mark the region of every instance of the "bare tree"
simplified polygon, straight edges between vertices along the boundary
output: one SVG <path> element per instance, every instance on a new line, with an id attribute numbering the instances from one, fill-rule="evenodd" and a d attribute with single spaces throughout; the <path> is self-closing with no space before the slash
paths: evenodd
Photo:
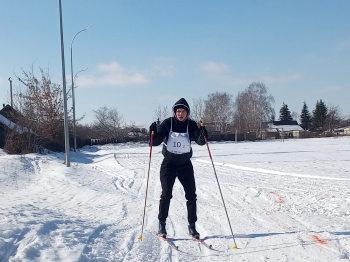
<path id="1" fill-rule="evenodd" d="M 198 123 L 202 120 L 204 119 L 204 102 L 202 98 L 197 98 L 199 99 L 193 99 L 193 106 L 191 108 L 191 119 L 192 119 Z"/>
<path id="2" fill-rule="evenodd" d="M 328 112 L 326 120 L 326 125 L 328 126 L 328 130 L 331 131 L 335 128 L 339 127 L 344 118 L 341 114 L 341 110 L 339 106 L 340 105 L 334 105 L 330 103 L 328 106 Z"/>
<path id="3" fill-rule="evenodd" d="M 271 118 L 274 118 L 275 114 L 272 104 L 274 103 L 274 96 L 267 94 L 267 87 L 262 83 L 257 82 L 253 82 L 245 91 L 239 92 L 236 98 L 234 105 L 235 112 L 234 113 L 234 124 L 237 129 L 247 131 L 260 130 L 261 124 L 262 122 L 271 120 Z"/>
<path id="4" fill-rule="evenodd" d="M 216 131 L 226 132 L 228 124 L 232 121 L 232 105 L 233 107 L 232 99 L 232 95 L 225 92 L 214 92 L 216 93 L 209 94 L 207 100 L 204 101 L 205 108 L 203 113 L 204 121 L 209 129 L 213 129 Z"/>
<path id="5" fill-rule="evenodd" d="M 167 118 L 170 117 L 171 114 L 170 114 L 167 106 L 164 106 L 162 110 L 162 108 L 160 104 L 156 110 L 155 109 L 156 120 L 159 120 L 161 122 Z"/>
<path id="6" fill-rule="evenodd" d="M 78 124 L 76 127 L 77 132 L 77 136 L 82 139 L 95 139 L 100 138 L 98 131 L 93 124 Z"/>
<path id="7" fill-rule="evenodd" d="M 25 128 L 29 132 L 22 132 L 20 138 L 25 140 L 22 144 L 26 144 L 26 150 L 33 151 L 38 146 L 47 146 L 51 149 L 56 150 L 61 150 L 64 146 L 63 110 L 63 99 L 62 90 L 59 84 L 52 83 L 49 73 L 40 68 L 41 76 L 38 78 L 33 74 L 33 66 L 31 71 L 26 71 L 22 69 L 22 77 L 16 76 L 21 84 L 15 92 L 14 96 L 15 100 L 14 107 L 19 113 L 19 117 L 17 122 L 17 126 Z M 16 132 L 16 128 L 12 131 Z"/>
<path id="8" fill-rule="evenodd" d="M 109 108 L 105 106 L 98 108 L 98 110 L 92 112 L 94 113 L 96 119 L 94 123 L 95 126 L 100 133 L 106 138 L 116 138 L 116 139 L 120 138 L 122 134 L 122 130 L 125 125 L 125 122 L 122 114 L 120 114 L 116 108 Z"/>

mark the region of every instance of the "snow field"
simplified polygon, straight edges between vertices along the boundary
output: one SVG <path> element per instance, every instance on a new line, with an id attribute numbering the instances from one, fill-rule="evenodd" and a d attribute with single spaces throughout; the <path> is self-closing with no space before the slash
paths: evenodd
<path id="1" fill-rule="evenodd" d="M 173 250 L 156 237 L 157 227 L 158 204 L 161 191 L 159 179 L 159 168 L 162 160 L 161 147 L 153 147 L 143 241 L 138 240 L 141 229 L 149 156 L 148 144 L 133 143 L 87 147 L 80 152 L 72 153 L 72 166 L 68 169 L 64 164 L 64 155 L 59 153 L 46 155 L 32 154 L 21 156 L 8 155 L 0 150 L 0 261 L 64 261 L 93 262 L 116 261 L 326 261 L 349 261 L 350 211 L 350 160 L 349 137 L 340 138 L 306 139 L 295 140 L 230 143 L 226 142 L 209 144 L 238 249 L 230 249 L 234 244 L 206 146 L 193 145 L 194 156 L 192 160 L 197 184 L 198 216 L 197 229 L 205 241 L 214 247 L 210 250 L 189 239 L 187 231 L 187 218 L 185 198 L 181 184 L 176 180 L 167 223 L 168 234 L 180 251 Z"/>

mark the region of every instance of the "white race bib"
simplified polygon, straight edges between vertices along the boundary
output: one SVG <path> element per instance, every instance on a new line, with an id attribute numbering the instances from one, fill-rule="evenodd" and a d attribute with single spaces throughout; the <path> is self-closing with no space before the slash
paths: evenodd
<path id="1" fill-rule="evenodd" d="M 189 134 L 187 133 L 178 133 L 171 131 L 169 133 L 169 137 L 167 143 L 167 150 L 172 153 L 177 154 L 182 154 L 190 152 L 191 148 L 190 140 L 189 138 Z"/>
<path id="2" fill-rule="evenodd" d="M 173 132 L 172 129 L 172 118 L 171 120 L 171 127 L 167 143 L 167 150 L 172 153 L 177 154 L 182 154 L 187 153 L 191 151 L 191 143 L 190 141 L 188 129 L 189 120 L 188 118 L 187 131 L 186 133 L 181 133 Z"/>

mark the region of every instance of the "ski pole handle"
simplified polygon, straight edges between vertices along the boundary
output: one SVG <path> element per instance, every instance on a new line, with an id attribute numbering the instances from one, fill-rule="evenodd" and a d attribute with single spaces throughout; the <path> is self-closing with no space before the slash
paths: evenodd
<path id="1" fill-rule="evenodd" d="M 208 145 L 208 140 L 206 136 L 204 134 L 204 139 L 206 144 Z M 201 128 L 202 127 L 204 127 L 204 125 L 202 121 L 200 123 Z M 211 156 L 209 148 L 208 148 L 210 157 L 211 159 Z"/>
<path id="2" fill-rule="evenodd" d="M 153 143 L 154 131 L 151 132 L 151 136 L 150 147 L 151 147 L 150 154 L 150 158 L 151 156 Z"/>

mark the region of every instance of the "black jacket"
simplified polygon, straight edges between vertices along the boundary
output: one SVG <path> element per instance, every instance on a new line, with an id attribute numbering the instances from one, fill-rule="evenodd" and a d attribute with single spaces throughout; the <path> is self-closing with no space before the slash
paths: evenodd
<path id="1" fill-rule="evenodd" d="M 194 141 L 199 145 L 204 145 L 205 143 L 204 137 L 200 135 L 200 130 L 197 125 L 196 122 L 188 118 L 184 121 L 180 121 L 175 118 L 177 117 L 171 117 L 164 120 L 157 129 L 157 135 L 153 139 L 153 145 L 156 146 L 160 145 L 162 142 L 167 143 L 169 134 L 171 127 L 171 120 L 172 122 L 172 131 L 179 133 L 186 133 L 187 129 L 187 123 L 188 125 L 188 129 L 190 141 Z M 168 151 L 166 145 L 163 145 L 162 152 L 165 158 L 164 161 L 168 162 L 175 165 L 180 165 L 184 164 L 188 162 L 192 156 L 192 147 L 190 152 L 182 154 L 174 154 Z"/>

